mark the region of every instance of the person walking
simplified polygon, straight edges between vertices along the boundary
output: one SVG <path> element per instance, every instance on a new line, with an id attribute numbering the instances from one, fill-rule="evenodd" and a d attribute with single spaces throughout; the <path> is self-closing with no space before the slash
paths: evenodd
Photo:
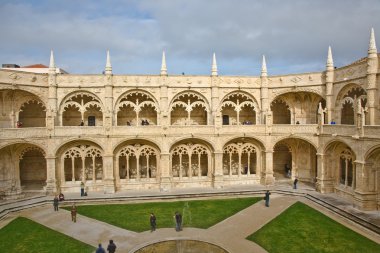
<path id="1" fill-rule="evenodd" d="M 297 186 L 298 180 L 296 177 L 293 184 L 293 189 L 297 189 Z"/>
<path id="2" fill-rule="evenodd" d="M 268 207 L 269 207 L 269 201 L 271 193 L 270 193 L 268 189 L 265 194 L 265 198 L 264 196 L 265 202 L 265 206 Z"/>
<path id="3" fill-rule="evenodd" d="M 176 210 L 174 217 L 176 224 L 176 230 L 177 232 L 182 230 L 182 215 L 177 211 Z"/>
<path id="4" fill-rule="evenodd" d="M 105 249 L 101 246 L 103 245 L 99 243 L 98 247 L 95 253 L 106 253 Z"/>
<path id="5" fill-rule="evenodd" d="M 114 240 L 109 240 L 109 244 L 107 248 L 107 251 L 110 253 L 114 253 L 116 250 L 116 246 L 113 241 Z"/>
<path id="6" fill-rule="evenodd" d="M 59 200 L 57 196 L 55 196 L 53 200 L 54 211 L 58 211 Z"/>
<path id="7" fill-rule="evenodd" d="M 76 222 L 77 208 L 76 209 L 75 202 L 72 206 L 71 210 L 71 214 L 72 220 L 75 224 Z"/>
<path id="8" fill-rule="evenodd" d="M 154 214 L 155 213 L 151 213 L 150 218 L 151 232 L 155 231 L 156 229 L 156 218 Z"/>

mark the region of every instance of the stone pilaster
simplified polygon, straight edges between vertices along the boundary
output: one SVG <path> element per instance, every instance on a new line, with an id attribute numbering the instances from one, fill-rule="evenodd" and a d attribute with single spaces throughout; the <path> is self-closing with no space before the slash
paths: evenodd
<path id="1" fill-rule="evenodd" d="M 330 193 L 334 191 L 333 179 L 327 177 L 327 168 L 325 167 L 324 158 L 324 154 L 318 153 L 317 154 L 317 175 L 316 190 L 322 193 Z"/>
<path id="2" fill-rule="evenodd" d="M 160 178 L 160 190 L 163 191 L 167 191 L 171 189 L 172 187 L 172 183 L 170 169 L 171 168 L 170 163 L 170 153 L 161 153 L 160 156 L 161 156 L 160 165 L 160 169 L 161 173 Z"/>
<path id="3" fill-rule="evenodd" d="M 107 155 L 103 155 L 103 179 L 104 189 L 104 193 L 109 194 L 115 193 L 114 171 L 113 160 L 113 155 L 111 154 L 105 154 Z"/>
<path id="4" fill-rule="evenodd" d="M 56 157 L 54 156 L 48 156 L 44 159 L 46 159 L 47 171 L 47 177 L 45 189 L 46 193 L 55 193 L 57 192 L 56 177 Z"/>
<path id="5" fill-rule="evenodd" d="M 215 163 L 214 164 L 213 183 L 213 187 L 216 188 L 222 188 L 223 186 L 223 151 L 215 151 L 214 154 L 214 159 Z"/>
<path id="6" fill-rule="evenodd" d="M 265 169 L 266 167 L 264 174 L 263 183 L 266 185 L 270 185 L 274 184 L 275 179 L 273 175 L 273 150 L 266 150 L 265 153 Z"/>

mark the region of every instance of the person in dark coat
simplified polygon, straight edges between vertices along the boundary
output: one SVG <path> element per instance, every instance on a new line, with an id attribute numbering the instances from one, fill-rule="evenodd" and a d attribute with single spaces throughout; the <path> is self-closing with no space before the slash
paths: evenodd
<path id="1" fill-rule="evenodd" d="M 97 249 L 96 252 L 97 253 L 106 253 L 104 248 L 103 248 L 101 244 L 99 244 Z"/>
<path id="2" fill-rule="evenodd" d="M 57 196 L 55 196 L 53 200 L 54 211 L 58 211 L 59 200 Z"/>
<path id="3" fill-rule="evenodd" d="M 107 251 L 110 253 L 114 253 L 116 250 L 116 246 L 113 241 L 114 240 L 109 240 L 109 244 L 107 248 Z"/>
<path id="4" fill-rule="evenodd" d="M 265 206 L 268 207 L 269 207 L 269 201 L 271 192 L 270 194 L 269 190 L 267 190 L 265 194 L 265 198 L 264 196 L 265 202 Z"/>
<path id="5" fill-rule="evenodd" d="M 174 216 L 176 224 L 176 231 L 181 231 L 182 229 L 182 215 L 177 211 Z"/>
<path id="6" fill-rule="evenodd" d="M 152 213 L 151 212 L 150 218 L 151 232 L 155 231 L 156 229 L 156 218 L 154 214 Z"/>
<path id="7" fill-rule="evenodd" d="M 298 180 L 296 177 L 293 184 L 293 189 L 297 189 L 297 186 Z"/>

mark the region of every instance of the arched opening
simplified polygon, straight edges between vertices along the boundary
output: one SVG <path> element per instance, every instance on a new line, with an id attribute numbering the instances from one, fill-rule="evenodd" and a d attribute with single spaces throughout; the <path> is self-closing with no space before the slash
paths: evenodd
<path id="1" fill-rule="evenodd" d="M 208 145 L 202 141 L 195 139 L 184 140 L 172 146 L 170 153 L 171 167 L 171 174 L 173 179 L 182 180 L 187 180 L 194 181 L 206 179 L 210 179 L 212 166 L 211 153 L 210 149 Z"/>
<path id="2" fill-rule="evenodd" d="M 380 195 L 380 148 L 378 147 L 370 152 L 368 156 L 366 157 L 365 161 L 365 165 L 361 174 L 361 180 L 357 182 L 358 184 L 362 183 L 361 187 L 363 191 L 371 194 L 366 196 L 367 203 L 365 209 L 370 210 L 380 210 L 380 200 L 376 197 Z"/>
<path id="3" fill-rule="evenodd" d="M 84 93 L 76 93 L 70 96 L 63 102 L 61 107 L 62 121 L 63 126 L 103 126 L 103 121 L 102 106 L 99 100 L 93 94 L 82 92 Z"/>
<path id="4" fill-rule="evenodd" d="M 142 141 L 135 140 L 128 142 L 121 146 L 116 156 L 118 167 L 119 178 L 121 179 L 137 181 L 150 179 L 159 179 L 159 150 L 153 146 L 149 143 Z"/>
<path id="5" fill-rule="evenodd" d="M 171 125 L 207 125 L 208 106 L 205 101 L 203 97 L 196 93 L 192 92 L 185 92 L 178 95 L 174 98 L 170 108 L 171 114 Z"/>
<path id="6" fill-rule="evenodd" d="M 271 109 L 273 116 L 273 124 L 291 124 L 291 115 L 289 107 L 284 101 L 277 99 L 271 104 Z"/>
<path id="7" fill-rule="evenodd" d="M 44 104 L 40 98 L 32 93 L 21 90 L 0 90 L 0 128 L 30 127 L 46 127 L 46 109 Z"/>
<path id="8" fill-rule="evenodd" d="M 249 138 L 239 138 L 231 141 L 226 144 L 223 149 L 223 175 L 226 177 L 235 177 L 255 175 L 259 175 L 260 169 L 260 151 L 257 143 Z"/>
<path id="9" fill-rule="evenodd" d="M 273 160 L 273 168 L 274 176 L 277 180 L 287 178 L 291 178 L 292 162 L 292 154 L 290 148 L 284 143 L 279 143 L 274 146 Z"/>
<path id="10" fill-rule="evenodd" d="M 46 125 L 46 109 L 44 105 L 41 102 L 33 100 L 34 101 L 29 101 L 23 104 L 20 109 L 19 116 L 19 121 L 22 122 L 22 127 L 45 127 Z"/>
<path id="11" fill-rule="evenodd" d="M 120 98 L 116 106 L 116 110 L 117 126 L 136 126 L 141 125 L 145 126 L 150 125 L 157 125 L 157 115 L 158 107 L 155 101 L 152 96 L 147 93 L 143 91 L 136 90 L 125 94 Z"/>
<path id="12" fill-rule="evenodd" d="M 257 117 L 256 110 L 258 110 L 258 106 L 255 100 L 251 97 L 244 93 L 240 92 L 233 92 L 225 97 L 222 102 L 220 109 L 222 115 L 223 121 L 223 125 L 250 125 L 257 124 Z"/>
<path id="13" fill-rule="evenodd" d="M 36 147 L 28 147 L 23 150 L 20 156 L 19 166 L 20 170 L 20 181 L 23 191 L 28 190 L 43 190 L 43 188 L 46 184 L 47 176 L 47 169 L 46 160 L 44 154 L 42 150 Z"/>
<path id="14" fill-rule="evenodd" d="M 81 142 L 75 142 L 67 144 L 61 148 L 61 161 L 60 165 L 61 177 L 61 184 L 65 186 L 72 186 L 73 183 L 76 184 L 87 181 L 92 182 L 89 186 L 94 187 L 97 181 L 101 181 L 103 178 L 103 162 L 102 151 L 97 145 L 86 141 Z"/>
<path id="15" fill-rule="evenodd" d="M 358 101 L 359 99 L 361 107 L 365 107 L 367 102 L 367 94 L 365 90 L 361 87 L 355 84 L 349 84 L 340 91 L 337 97 L 336 108 L 340 109 L 340 120 L 341 124 L 354 125 L 355 123 L 356 113 Z"/>
<path id="16" fill-rule="evenodd" d="M 336 192 L 340 192 L 344 196 L 352 196 L 353 192 L 356 187 L 356 167 L 354 162 L 356 159 L 354 153 L 350 147 L 344 143 L 338 141 L 334 141 L 328 145 L 325 151 L 324 156 L 324 166 L 326 171 L 324 176 L 326 179 L 331 181 Z"/>
<path id="17" fill-rule="evenodd" d="M 300 181 L 304 182 L 315 183 L 317 175 L 317 158 L 316 154 L 317 152 L 315 148 L 312 144 L 307 141 L 297 138 L 288 138 L 277 142 L 274 148 L 273 161 L 273 168 L 276 179 L 280 180 L 283 179 L 294 179 L 296 178 Z"/>

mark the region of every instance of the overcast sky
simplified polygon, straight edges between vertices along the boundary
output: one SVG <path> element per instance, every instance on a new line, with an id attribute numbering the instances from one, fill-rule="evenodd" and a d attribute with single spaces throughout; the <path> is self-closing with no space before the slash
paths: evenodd
<path id="1" fill-rule="evenodd" d="M 22 66 L 39 63 L 48 65 L 50 50 L 54 50 L 56 65 L 71 73 L 100 73 L 104 70 L 106 58 L 106 49 L 110 50 L 113 72 L 117 74 L 158 74 L 160 70 L 162 50 L 166 52 L 168 74 L 210 75 L 212 52 L 216 53 L 219 75 L 260 75 L 262 54 L 266 56 L 269 75 L 324 71 L 328 46 L 332 46 L 335 66 L 343 66 L 366 56 L 368 48 L 370 29 L 374 28 L 378 39 L 380 32 L 380 0 L 217 0 L 141 0 L 137 1 L 121 0 L 36 0 L 32 1 L 12 0 L 0 0 L 0 63 L 14 63 Z"/>

